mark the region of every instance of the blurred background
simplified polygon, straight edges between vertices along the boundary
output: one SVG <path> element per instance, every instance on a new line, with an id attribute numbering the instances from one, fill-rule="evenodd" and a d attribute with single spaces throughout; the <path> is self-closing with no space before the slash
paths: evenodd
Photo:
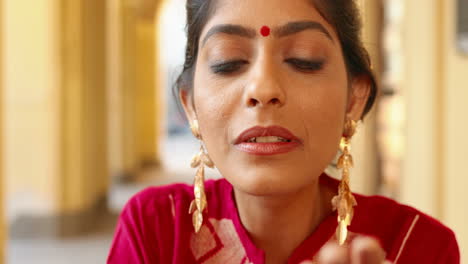
<path id="1" fill-rule="evenodd" d="M 198 148 L 172 98 L 172 86 L 183 64 L 185 13 L 185 0 L 0 0 L 0 263 L 16 264 L 33 263 L 104 263 L 112 238 L 117 216 L 127 200 L 142 188 L 174 182 L 191 183 L 193 172 L 187 163 Z M 440 220 L 456 232 L 463 256 L 468 249 L 468 0 L 359 0 L 365 24 L 364 40 L 373 58 L 373 69 L 378 73 L 382 91 L 378 103 L 355 139 L 353 152 L 357 164 L 352 174 L 352 189 L 365 194 L 381 194 L 416 207 Z M 219 177 L 218 171 L 210 171 L 208 177 Z"/>

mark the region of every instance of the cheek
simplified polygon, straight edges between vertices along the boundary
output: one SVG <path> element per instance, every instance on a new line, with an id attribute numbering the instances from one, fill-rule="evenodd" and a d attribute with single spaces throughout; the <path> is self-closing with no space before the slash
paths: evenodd
<path id="1" fill-rule="evenodd" d="M 308 162 L 315 162 L 322 167 L 328 165 L 335 155 L 337 151 L 340 138 L 342 134 L 343 122 L 345 116 L 344 111 L 345 100 L 341 96 L 337 97 L 328 96 L 326 100 L 317 100 L 317 104 L 310 104 L 302 110 L 302 120 L 306 136 L 307 152 L 306 154 Z"/>
<path id="2" fill-rule="evenodd" d="M 234 103 L 237 102 L 231 92 L 224 86 L 213 80 L 210 80 L 209 75 L 201 71 L 198 71 L 194 83 L 194 100 L 201 133 L 208 152 L 215 163 L 219 163 L 229 147 L 228 140 L 231 123 L 230 120 L 233 115 L 235 107 Z"/>
<path id="3" fill-rule="evenodd" d="M 318 76 L 309 82 L 305 81 L 298 82 L 296 87 L 300 87 L 291 98 L 296 102 L 292 104 L 297 105 L 298 111 L 296 116 L 298 121 L 301 122 L 305 132 L 306 150 L 306 159 L 310 162 L 320 160 L 321 166 L 326 166 L 334 157 L 337 151 L 339 142 L 342 132 L 345 117 L 347 101 L 347 82 L 345 74 L 337 74 L 334 78 L 325 74 L 322 76 Z"/>
<path id="4" fill-rule="evenodd" d="M 321 73 L 311 77 L 303 78 L 292 78 L 286 81 L 290 84 L 290 95 L 291 103 L 300 107 L 300 114 L 306 119 L 311 119 L 311 125 L 321 125 L 327 127 L 339 125 L 343 122 L 346 110 L 348 91 L 346 74 L 341 71 L 332 71 Z"/>

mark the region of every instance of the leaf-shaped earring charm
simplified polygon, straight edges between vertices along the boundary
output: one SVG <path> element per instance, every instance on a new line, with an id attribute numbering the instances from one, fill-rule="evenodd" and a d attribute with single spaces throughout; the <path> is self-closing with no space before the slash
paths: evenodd
<path id="1" fill-rule="evenodd" d="M 196 154 L 192 159 L 190 166 L 193 168 L 195 168 L 199 166 L 201 162 L 200 154 Z"/>
<path id="2" fill-rule="evenodd" d="M 357 203 L 349 187 L 349 174 L 350 170 L 354 165 L 353 159 L 350 152 L 350 141 L 355 132 L 357 123 L 352 120 L 348 120 L 345 125 L 343 136 L 340 143 L 340 147 L 342 154 L 338 160 L 337 167 L 342 170 L 342 178 L 339 185 L 338 193 L 332 200 L 333 209 L 337 210 L 338 218 L 337 216 L 338 225 L 336 231 L 336 237 L 340 245 L 343 245 L 346 241 L 348 232 L 348 228 L 351 224 L 354 212 L 354 207 Z"/>
<path id="3" fill-rule="evenodd" d="M 203 153 L 202 158 L 202 160 L 204 164 L 205 165 L 210 168 L 214 168 L 214 164 L 213 162 L 207 153 Z"/>
<path id="4" fill-rule="evenodd" d="M 198 233 L 201 228 L 203 224 L 203 212 L 207 210 L 207 202 L 204 185 L 204 172 L 205 170 L 204 165 L 210 168 L 214 168 L 214 163 L 205 151 L 201 144 L 200 152 L 193 157 L 191 163 L 192 168 L 198 168 L 194 180 L 194 199 L 191 203 L 189 209 L 189 214 L 192 214 L 192 223 L 194 227 L 195 232 Z"/>
<path id="5" fill-rule="evenodd" d="M 195 199 L 191 203 L 190 207 L 189 212 L 193 214 L 192 218 L 194 229 L 195 227 L 195 233 L 199 231 L 202 225 L 203 221 L 203 211 L 206 209 L 207 205 L 206 197 L 204 187 L 204 168 L 202 164 L 198 169 L 195 177 L 194 184 L 194 193 Z"/>

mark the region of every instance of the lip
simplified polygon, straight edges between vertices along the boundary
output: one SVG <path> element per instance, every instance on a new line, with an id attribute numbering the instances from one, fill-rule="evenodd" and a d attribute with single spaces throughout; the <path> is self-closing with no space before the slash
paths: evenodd
<path id="1" fill-rule="evenodd" d="M 286 128 L 279 126 L 272 126 L 266 127 L 256 126 L 246 130 L 239 135 L 235 141 L 234 146 L 239 150 L 250 154 L 257 155 L 273 155 L 285 153 L 290 152 L 302 145 L 302 141 L 296 136 Z M 247 142 L 250 138 L 255 137 L 261 137 L 263 136 L 275 136 L 284 138 L 290 140 L 290 142 L 259 143 Z"/>

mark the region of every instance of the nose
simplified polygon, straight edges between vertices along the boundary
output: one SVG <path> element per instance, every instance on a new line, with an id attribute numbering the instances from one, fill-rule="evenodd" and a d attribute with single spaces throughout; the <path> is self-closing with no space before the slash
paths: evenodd
<path id="1" fill-rule="evenodd" d="M 245 98 L 245 103 L 247 107 L 265 107 L 270 105 L 280 107 L 284 105 L 286 99 L 286 95 L 281 84 L 280 74 L 271 61 L 264 60 L 258 63 L 253 70 L 253 76 L 249 82 L 246 87 Z"/>

